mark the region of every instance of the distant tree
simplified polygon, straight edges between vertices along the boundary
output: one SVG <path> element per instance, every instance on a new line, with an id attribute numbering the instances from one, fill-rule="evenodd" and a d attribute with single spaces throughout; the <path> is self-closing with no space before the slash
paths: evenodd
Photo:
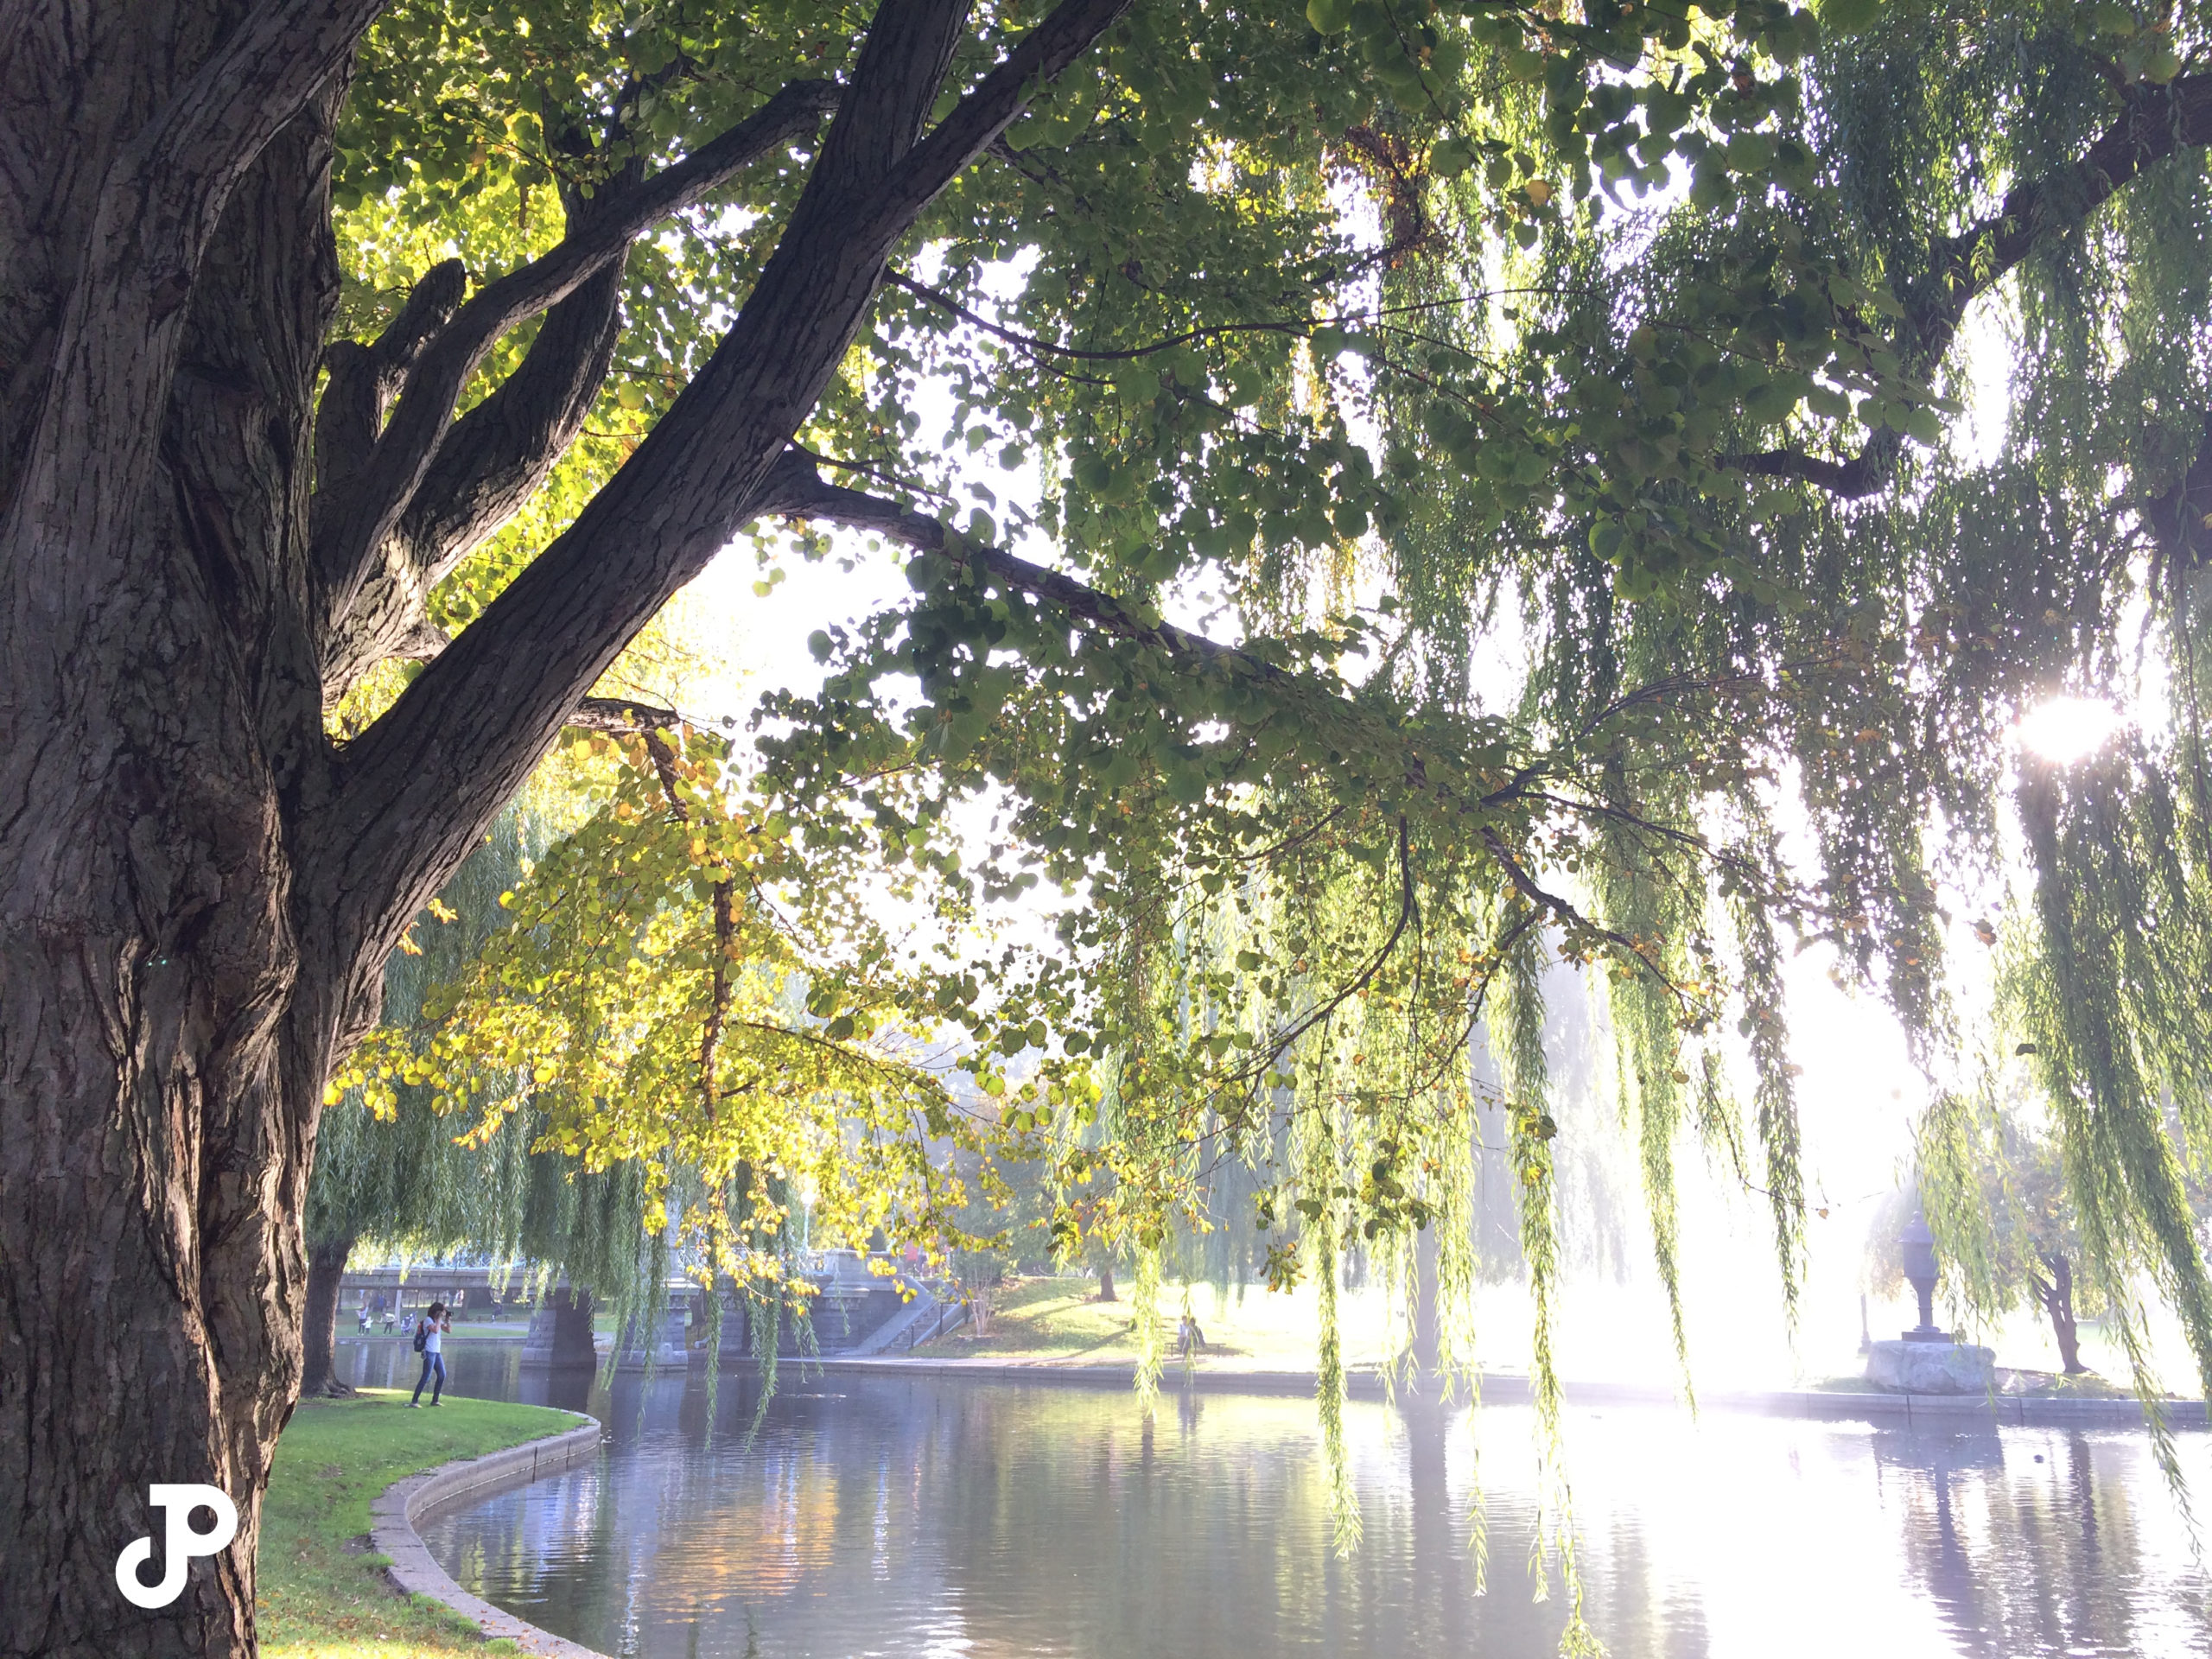
<path id="1" fill-rule="evenodd" d="M 351 1254 L 364 1238 L 434 1255 L 467 1243 L 490 1243 L 516 1235 L 526 1190 L 528 1121 L 516 1120 L 482 1144 L 466 1140 L 474 1122 L 439 1109 L 435 1090 L 426 1084 L 397 1085 L 385 1112 L 372 1113 L 356 1095 L 326 1109 L 305 1215 L 308 1268 L 302 1389 L 308 1394 L 349 1392 L 333 1381 L 331 1369 L 339 1287 Z M 524 849 L 520 815 L 510 810 L 421 914 L 385 969 L 384 1013 L 386 1024 L 404 1027 L 419 1020 L 425 992 L 436 982 L 456 976 L 507 918 L 499 899 L 522 878 Z"/>
<path id="2" fill-rule="evenodd" d="M 1917 1196 L 1936 1240 L 1939 1262 L 1955 1302 L 1985 1319 L 2024 1306 L 2036 1307 L 2048 1319 L 2065 1375 L 2088 1373 L 2081 1356 L 2079 1323 L 2083 1317 L 2118 1317 L 2116 1338 L 2124 1350 L 2140 1338 L 2084 1238 L 2080 1173 L 2067 1169 L 2068 1144 L 2039 1094 L 2030 1054 L 1993 1065 L 1976 1094 L 1942 1096 L 1923 1119 L 1917 1133 Z M 1873 1280 L 1890 1289 L 1902 1279 L 1895 1236 L 1916 1199 L 1910 1187 L 1878 1212 L 1868 1244 Z M 2212 1211 L 2205 1183 L 2194 1179 L 2184 1188 L 2194 1219 L 2200 1228 Z"/>
<path id="3" fill-rule="evenodd" d="M 2073 1376 L 2088 1371 L 2080 1358 L 2076 1274 L 2082 1250 L 2063 1166 L 2061 1146 L 2048 1132 L 2037 1133 L 2014 1118 L 2006 1122 L 2007 1158 L 2017 1208 L 1996 1211 L 2018 1228 L 2022 1274 L 2028 1291 L 2050 1320 L 2064 1374 Z M 2094 1283 L 2082 1287 L 2088 1311 L 2094 1312 Z"/>

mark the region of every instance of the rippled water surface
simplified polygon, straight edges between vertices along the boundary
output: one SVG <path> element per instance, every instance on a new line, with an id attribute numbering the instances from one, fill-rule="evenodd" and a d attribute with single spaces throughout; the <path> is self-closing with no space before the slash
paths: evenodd
<path id="1" fill-rule="evenodd" d="M 1313 1408 L 1306 1400 L 1168 1394 L 1148 1425 L 1122 1392 L 835 1375 L 785 1388 L 747 1440 L 756 1397 L 747 1379 L 725 1377 L 710 1421 L 703 1378 L 624 1379 L 590 1402 L 613 1435 L 599 1462 L 430 1522 L 424 1536 L 461 1583 L 525 1618 L 612 1656 L 1079 1656 L 1083 1659 L 1259 1659 L 1267 1655 L 1549 1656 L 1566 1614 L 1560 1597 L 1533 1601 L 1528 1567 L 1537 1479 L 1529 1418 L 1519 1408 L 1448 1413 L 1354 1403 L 1346 1414 L 1365 1535 L 1349 1558 L 1332 1554 Z M 2028 1429 L 1955 1433 L 1630 1408 L 1573 1414 L 1567 1437 L 1590 1621 L 1615 1657 L 2212 1655 L 2207 1580 L 2139 1433 Z M 1489 1526 L 1490 1591 L 1478 1596 L 1469 1521 L 1478 1457 Z M 471 1366 L 467 1393 L 512 1393 L 514 1369 L 490 1353 Z M 2207 1439 L 2187 1435 L 2181 1448 L 2195 1490 L 2212 1493 Z"/>

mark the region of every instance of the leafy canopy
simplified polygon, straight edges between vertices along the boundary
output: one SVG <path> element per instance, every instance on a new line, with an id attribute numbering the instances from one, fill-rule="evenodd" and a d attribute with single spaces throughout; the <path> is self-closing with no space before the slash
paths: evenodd
<path id="1" fill-rule="evenodd" d="M 716 1184 L 769 1151 L 717 1114 L 734 1079 L 767 1076 L 760 1113 L 876 1183 L 852 1217 L 928 1211 L 888 1113 L 938 1087 L 901 1058 L 950 1018 L 1005 1135 L 1054 1160 L 1065 1230 L 1221 1225 L 1200 1196 L 1222 1146 L 1263 1173 L 1254 1211 L 1283 1274 L 1465 1212 L 1476 1037 L 1502 1051 L 1528 1265 L 1548 1294 L 1552 1199 L 1536 951 L 1592 963 L 1608 995 L 1663 1281 L 1672 1295 L 1675 1145 L 1694 1133 L 1769 1192 L 1786 1295 L 1802 1260 L 1802 1183 L 1779 963 L 1794 935 L 1889 997 L 1947 1109 L 1971 1066 L 1945 976 L 1957 893 L 1999 883 L 2015 834 L 2033 871 L 2001 918 L 2024 963 L 2007 1017 L 2031 1030 L 2099 1297 L 2125 1309 L 2146 1271 L 2173 1301 L 2212 1377 L 2212 1303 L 2182 1183 L 2212 1152 L 2202 968 L 2211 856 L 2193 627 L 2211 505 L 2204 162 L 2212 106 L 2199 9 L 1859 0 L 1700 3 L 1140 3 L 927 209 L 893 257 L 861 334 L 798 434 L 776 502 L 804 557 L 842 524 L 908 555 L 909 602 L 812 641 L 829 673 L 820 696 L 772 699 L 734 786 L 721 734 L 635 739 L 627 797 L 517 893 L 518 926 L 474 970 L 463 1036 L 479 1064 L 529 1065 L 588 1155 L 695 1160 Z M 552 245 L 601 193 L 699 147 L 792 80 L 847 74 L 871 22 L 854 9 L 538 4 L 391 10 L 365 47 L 343 120 L 336 185 L 351 328 L 372 333 L 433 260 L 457 255 L 478 281 Z M 533 502 L 444 580 L 432 609 L 462 629 L 671 408 L 747 296 L 807 175 L 802 137 L 639 241 L 623 271 L 622 339 L 584 429 Z M 890 872 L 956 913 L 1019 894 L 1056 904 L 1057 949 L 910 975 L 846 876 Z M 2005 728 L 2058 688 L 2133 701 L 2146 683 L 2172 704 L 2094 762 L 2067 770 L 2009 752 Z M 979 5 L 946 75 L 940 117 L 1041 8 Z M 2012 377 L 1965 421 L 1971 338 L 2012 341 Z M 980 866 L 951 830 L 970 797 L 997 815 Z M 1024 1093 L 982 1057 L 1050 1052 Z M 1503 692 L 1478 669 L 1510 643 L 1522 669 Z M 522 335 L 487 359 L 472 397 L 511 372 Z M 768 893 L 808 894 L 796 928 L 772 921 Z"/>

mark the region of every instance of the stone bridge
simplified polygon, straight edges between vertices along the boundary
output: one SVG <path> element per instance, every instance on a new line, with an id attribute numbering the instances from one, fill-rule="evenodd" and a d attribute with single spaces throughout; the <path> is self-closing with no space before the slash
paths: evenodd
<path id="1" fill-rule="evenodd" d="M 450 1307 L 474 1312 L 495 1306 L 528 1306 L 524 1293 L 527 1276 L 519 1268 L 505 1270 L 494 1268 L 417 1263 L 404 1268 L 393 1265 L 348 1270 L 342 1276 L 338 1304 L 341 1311 L 353 1311 L 365 1305 L 374 1309 L 419 1308 L 441 1300 Z"/>
<path id="2" fill-rule="evenodd" d="M 599 1363 L 593 1323 L 597 1310 L 592 1293 L 560 1280 L 534 1305 L 524 1297 L 525 1273 L 486 1267 L 415 1264 L 347 1271 L 338 1300 L 342 1316 L 363 1307 L 393 1312 L 401 1324 L 435 1300 L 467 1315 L 499 1308 L 531 1312 L 521 1363 L 533 1369 L 588 1369 Z M 898 1257 L 830 1249 L 808 1254 L 800 1264 L 815 1293 L 810 1312 L 815 1346 L 823 1354 L 868 1352 L 923 1339 L 962 1321 L 965 1310 L 919 1278 L 906 1275 Z M 626 1332 L 620 1369 L 643 1369 L 649 1360 L 656 1368 L 708 1361 L 700 1287 L 688 1278 L 670 1282 L 666 1314 L 649 1344 Z M 715 1363 L 749 1363 L 754 1344 L 743 1306 L 725 1289 Z M 795 1333 L 787 1327 L 779 1332 L 779 1353 L 792 1357 L 799 1351 Z"/>

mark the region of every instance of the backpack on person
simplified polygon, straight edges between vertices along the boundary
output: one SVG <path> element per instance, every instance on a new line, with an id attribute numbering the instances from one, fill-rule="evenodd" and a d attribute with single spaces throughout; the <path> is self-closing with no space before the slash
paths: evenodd
<path id="1" fill-rule="evenodd" d="M 419 1320 L 413 1338 L 413 1351 L 418 1354 L 424 1351 L 431 1326 L 427 1319 Z"/>

